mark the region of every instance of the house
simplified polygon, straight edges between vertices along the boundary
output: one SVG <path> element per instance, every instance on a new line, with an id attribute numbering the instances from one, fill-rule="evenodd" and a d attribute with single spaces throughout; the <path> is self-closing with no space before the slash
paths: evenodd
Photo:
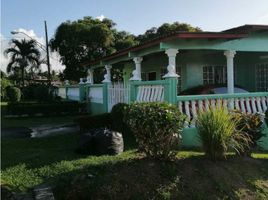
<path id="1" fill-rule="evenodd" d="M 185 125 L 186 128 L 184 141 L 186 145 L 193 145 L 195 135 L 194 131 L 195 121 L 198 111 L 218 106 L 223 106 L 231 110 L 236 109 L 250 113 L 264 113 L 268 107 L 268 25 L 246 25 L 218 32 L 179 32 L 164 36 L 130 48 L 117 52 L 85 65 L 88 70 L 88 75 L 86 83 L 81 79 L 79 86 L 67 86 L 61 89 L 61 95 L 70 99 L 78 99 L 82 100 L 87 99 L 90 109 L 93 114 L 105 112 L 109 112 L 114 104 L 121 102 L 128 103 L 134 101 L 167 101 L 178 106 L 180 110 L 188 116 L 189 123 Z M 212 90 L 217 94 L 189 95 L 181 95 L 182 91 L 188 90 L 195 87 L 210 85 L 221 87 Z M 94 72 L 99 68 L 105 68 L 106 72 L 102 83 L 94 84 Z M 112 83 L 113 69 L 116 69 L 122 73 L 123 79 L 121 83 Z M 268 138 L 267 140 L 267 150 L 268 148 Z"/>

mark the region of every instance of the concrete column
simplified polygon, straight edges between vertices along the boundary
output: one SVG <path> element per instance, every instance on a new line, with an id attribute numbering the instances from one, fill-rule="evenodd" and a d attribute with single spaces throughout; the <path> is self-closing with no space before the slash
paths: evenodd
<path id="1" fill-rule="evenodd" d="M 229 50 L 227 51 L 225 51 L 224 54 L 226 56 L 227 62 L 227 88 L 228 94 L 233 94 L 234 92 L 234 62 L 233 60 L 236 53 L 235 51 Z"/>
<path id="2" fill-rule="evenodd" d="M 104 81 L 103 79 L 102 83 L 110 83 L 111 81 L 111 70 L 112 66 L 110 65 L 105 65 L 106 73 L 104 76 Z"/>
<path id="3" fill-rule="evenodd" d="M 94 72 L 93 69 L 88 69 L 87 73 L 88 71 L 87 79 L 86 83 L 89 84 L 94 84 L 94 80 L 93 73 Z"/>
<path id="4" fill-rule="evenodd" d="M 177 74 L 176 73 L 176 55 L 179 51 L 176 49 L 169 49 L 164 52 L 167 54 L 168 58 L 168 64 L 167 69 L 168 73 L 163 76 L 163 78 L 173 78 L 175 77 L 176 78 L 180 76 Z"/>
<path id="5" fill-rule="evenodd" d="M 132 60 L 135 62 L 135 70 L 132 72 L 133 76 L 129 79 L 132 81 L 139 81 L 143 80 L 141 78 L 141 63 L 143 59 L 142 57 L 136 57 Z"/>

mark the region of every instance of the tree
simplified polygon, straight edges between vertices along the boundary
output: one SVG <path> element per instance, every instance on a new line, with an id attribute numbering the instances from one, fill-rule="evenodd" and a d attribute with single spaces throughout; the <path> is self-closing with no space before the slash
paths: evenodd
<path id="1" fill-rule="evenodd" d="M 12 39 L 11 42 L 11 47 L 6 49 L 5 52 L 4 50 L 5 55 L 10 55 L 10 61 L 8 65 L 7 66 L 7 71 L 8 73 L 13 72 L 17 73 L 18 69 L 19 69 L 21 73 L 20 72 L 22 83 L 22 88 L 24 85 L 24 77 L 26 68 L 32 66 L 39 66 L 40 64 L 40 52 L 37 47 L 36 45 L 36 41 L 34 40 L 27 40 L 23 39 L 23 40 Z"/>
<path id="2" fill-rule="evenodd" d="M 125 31 L 123 31 L 117 32 L 117 30 L 114 34 L 115 39 L 114 46 L 115 50 L 117 51 L 131 47 L 139 44 L 138 40 L 135 39 L 137 38 L 133 35 Z"/>
<path id="3" fill-rule="evenodd" d="M 91 17 L 84 17 L 84 18 L 73 22 L 69 21 L 60 24 L 56 31 L 54 36 L 51 40 L 51 45 L 53 49 L 58 51 L 61 57 L 62 62 L 66 67 L 63 72 L 63 76 L 65 79 L 77 81 L 82 77 L 86 76 L 86 71 L 81 65 L 81 64 L 90 62 L 115 52 L 115 51 L 132 46 L 136 44 L 135 37 L 126 32 L 119 32 L 114 28 L 116 24 L 111 20 L 106 18 L 101 21 L 98 19 L 94 19 Z"/>
<path id="4" fill-rule="evenodd" d="M 4 100 L 6 100 L 6 88 L 12 85 L 11 81 L 8 79 L 6 74 L 1 70 L 1 98 L 2 102 Z"/>
<path id="5" fill-rule="evenodd" d="M 173 23 L 165 23 L 163 24 L 159 27 L 153 27 L 145 32 L 145 33 L 138 36 L 137 35 L 137 40 L 141 42 L 141 43 L 145 42 L 149 40 L 155 39 L 155 38 L 163 36 L 177 32 L 200 32 L 202 31 L 200 28 L 191 26 L 190 24 L 184 23 L 175 22 Z"/>

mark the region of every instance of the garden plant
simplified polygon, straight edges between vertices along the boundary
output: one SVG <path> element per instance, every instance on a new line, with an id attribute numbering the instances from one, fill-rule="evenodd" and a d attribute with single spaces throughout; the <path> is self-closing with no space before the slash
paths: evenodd
<path id="1" fill-rule="evenodd" d="M 249 113 L 243 113 L 240 111 L 234 111 L 233 114 L 233 120 L 237 122 L 236 125 L 236 129 L 239 130 L 240 134 L 246 135 L 250 140 L 249 145 L 246 145 L 242 150 L 241 148 L 239 154 L 241 155 L 245 155 L 249 156 L 251 154 L 252 150 L 256 148 L 257 146 L 257 142 L 264 136 L 263 129 L 263 122 L 260 114 L 258 113 L 253 114 Z"/>
<path id="2" fill-rule="evenodd" d="M 231 149 L 236 151 L 238 153 L 243 152 L 246 147 L 247 149 L 251 141 L 247 134 L 240 134 L 240 130 L 237 130 L 238 120 L 234 120 L 232 116 L 228 112 L 225 108 L 218 108 L 212 109 L 212 108 L 207 111 L 199 113 L 197 121 L 197 128 L 198 132 L 205 154 L 209 159 L 214 160 L 220 160 L 225 158 L 227 151 Z"/>
<path id="3" fill-rule="evenodd" d="M 167 103 L 132 103 L 126 113 L 126 120 L 138 143 L 140 150 L 145 153 L 149 157 L 159 159 L 171 159 L 175 154 L 175 149 L 178 148 L 180 139 L 180 131 L 182 130 L 185 118 L 185 116 L 179 111 L 177 107 Z"/>

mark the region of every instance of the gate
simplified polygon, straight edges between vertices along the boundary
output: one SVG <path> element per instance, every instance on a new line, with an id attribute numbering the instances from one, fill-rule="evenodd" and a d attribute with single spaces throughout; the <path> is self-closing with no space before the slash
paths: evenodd
<path id="1" fill-rule="evenodd" d="M 108 86 L 108 112 L 110 112 L 113 106 L 119 103 L 129 103 L 129 99 L 130 93 L 129 85 L 123 85 L 125 84 L 118 82 L 120 83 L 116 83 L 110 84 Z"/>

